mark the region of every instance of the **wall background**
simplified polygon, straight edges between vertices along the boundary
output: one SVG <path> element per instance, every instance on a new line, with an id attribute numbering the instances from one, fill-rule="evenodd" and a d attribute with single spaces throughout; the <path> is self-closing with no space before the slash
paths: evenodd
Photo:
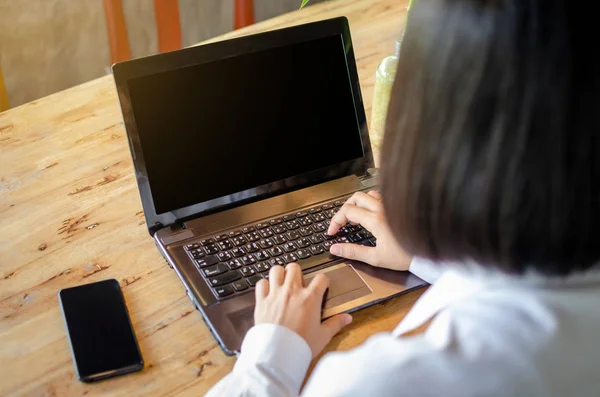
<path id="1" fill-rule="evenodd" d="M 110 66 L 108 42 L 102 0 L 0 0 L 0 65 L 2 69 L 11 106 L 16 106 L 107 74 Z M 179 0 L 183 45 L 187 46 L 232 30 L 233 24 L 233 0 Z M 157 42 L 152 0 L 122 0 L 133 58 L 157 53 Z M 255 0 L 255 19 L 259 21 L 297 9 L 302 0 Z"/>

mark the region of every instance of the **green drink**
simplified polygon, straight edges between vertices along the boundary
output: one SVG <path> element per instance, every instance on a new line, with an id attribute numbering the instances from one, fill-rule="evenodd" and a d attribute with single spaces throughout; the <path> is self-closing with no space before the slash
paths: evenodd
<path id="1" fill-rule="evenodd" d="M 391 91 L 395 76 L 398 62 L 398 58 L 400 47 L 400 40 L 396 44 L 396 50 L 394 54 L 383 59 L 377 69 L 371 113 L 370 136 L 371 144 L 376 150 L 380 150 L 384 136 L 387 113 L 391 95 Z"/>

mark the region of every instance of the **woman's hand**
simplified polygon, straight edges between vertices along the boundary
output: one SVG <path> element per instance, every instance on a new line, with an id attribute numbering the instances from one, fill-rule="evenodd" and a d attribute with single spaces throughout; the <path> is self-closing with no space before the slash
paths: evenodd
<path id="1" fill-rule="evenodd" d="M 359 224 L 372 233 L 377 240 L 377 247 L 370 247 L 349 243 L 332 245 L 330 249 L 331 254 L 349 259 L 361 261 L 374 266 L 396 270 L 408 270 L 412 258 L 398 245 L 385 220 L 380 193 L 371 190 L 368 194 L 358 192 L 348 199 L 332 219 L 328 231 L 328 235 L 334 235 L 342 227 L 348 223 Z"/>
<path id="2" fill-rule="evenodd" d="M 332 338 L 344 326 L 352 322 L 352 317 L 348 314 L 338 314 L 321 323 L 321 308 L 324 294 L 328 287 L 329 282 L 326 276 L 322 274 L 317 275 L 308 286 L 304 288 L 301 267 L 295 263 L 289 263 L 285 269 L 281 266 L 275 266 L 271 268 L 268 280 L 264 279 L 259 281 L 256 286 L 256 305 L 254 315 L 255 324 L 270 323 L 285 326 L 298 334 L 307 342 L 311 349 L 313 357 L 317 356 Z"/>

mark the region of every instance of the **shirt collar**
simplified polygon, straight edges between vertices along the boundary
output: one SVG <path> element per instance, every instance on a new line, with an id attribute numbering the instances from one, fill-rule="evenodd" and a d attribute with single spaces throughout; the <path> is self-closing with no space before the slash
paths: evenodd
<path id="1" fill-rule="evenodd" d="M 481 266 L 474 262 L 465 263 L 445 263 L 439 265 L 444 267 L 443 274 L 415 304 L 393 332 L 393 336 L 399 336 L 415 329 L 424 324 L 445 308 L 456 302 L 470 297 L 481 290 L 487 290 L 504 286 L 510 286 L 515 288 L 558 289 L 583 287 L 587 285 L 600 284 L 600 264 L 593 267 L 587 271 L 574 273 L 567 276 L 546 276 L 534 271 L 529 271 L 522 275 L 511 275 L 492 268 Z"/>

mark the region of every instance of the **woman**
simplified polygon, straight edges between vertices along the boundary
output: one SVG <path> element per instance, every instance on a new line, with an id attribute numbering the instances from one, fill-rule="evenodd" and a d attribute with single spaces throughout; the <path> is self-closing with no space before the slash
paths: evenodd
<path id="1" fill-rule="evenodd" d="M 377 334 L 355 350 L 327 354 L 321 359 L 302 391 L 302 396 L 600 396 L 600 267 L 600 174 L 599 61 L 591 55 L 587 37 L 599 37 L 590 12 L 578 2 L 553 0 L 417 0 L 406 31 L 390 107 L 382 161 L 382 195 L 356 193 L 331 221 L 330 234 L 348 222 L 360 223 L 377 237 L 378 245 L 374 248 L 344 244 L 331 247 L 333 254 L 383 267 L 411 271 L 434 284 L 392 334 Z M 248 395 L 297 396 L 311 360 L 351 318 L 347 313 L 320 323 L 319 308 L 328 281 L 320 276 L 304 288 L 298 265 L 271 268 L 270 281 L 261 281 L 256 290 L 255 326 L 248 332 L 233 372 L 216 385 L 209 395 Z M 400 335 L 432 319 L 426 333 L 406 338 Z"/>

